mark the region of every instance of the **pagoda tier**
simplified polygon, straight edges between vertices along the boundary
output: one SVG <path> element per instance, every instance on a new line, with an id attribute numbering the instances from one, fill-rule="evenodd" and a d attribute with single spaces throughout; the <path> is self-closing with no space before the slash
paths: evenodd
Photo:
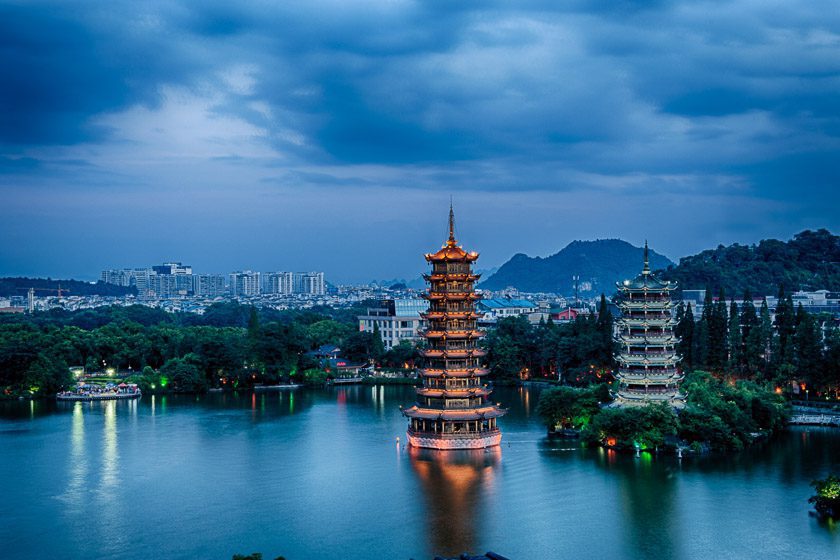
<path id="1" fill-rule="evenodd" d="M 475 311 L 475 303 L 480 297 L 475 291 L 475 283 L 480 276 L 472 272 L 472 264 L 479 257 L 476 252 L 467 252 L 457 244 L 454 235 L 454 214 L 450 207 L 450 237 L 438 252 L 424 256 L 432 267 L 431 273 L 424 276 L 429 284 L 429 292 L 423 296 L 430 302 L 428 311 L 422 314 L 429 326 L 422 334 L 426 341 L 426 347 L 419 352 L 425 360 L 425 367 L 417 370 L 423 384 L 417 388 L 417 403 L 402 412 L 409 419 L 408 440 L 412 446 L 439 449 L 470 449 L 491 447 L 500 444 L 501 434 L 495 420 L 507 412 L 489 401 L 491 391 L 481 380 L 490 371 L 482 366 L 481 359 L 488 353 L 476 344 L 485 333 L 477 328 L 477 320 L 481 315 Z"/>
<path id="2" fill-rule="evenodd" d="M 685 403 L 684 396 L 679 391 L 679 384 L 683 377 L 678 367 L 681 358 L 676 353 L 676 344 L 680 341 L 672 332 L 677 323 L 673 315 L 673 305 L 670 294 L 677 286 L 673 283 L 659 280 L 649 272 L 648 247 L 645 243 L 643 272 L 637 278 L 617 284 L 620 295 L 617 303 L 623 315 L 616 322 L 616 340 L 620 346 L 620 353 L 615 357 L 619 365 L 616 376 L 615 406 L 633 406 L 664 402 L 680 409 Z"/>

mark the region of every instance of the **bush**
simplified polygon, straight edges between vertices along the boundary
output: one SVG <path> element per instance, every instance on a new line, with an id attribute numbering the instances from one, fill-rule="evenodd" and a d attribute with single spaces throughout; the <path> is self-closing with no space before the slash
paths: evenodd
<path id="1" fill-rule="evenodd" d="M 840 477 L 833 475 L 829 475 L 825 480 L 814 480 L 811 484 L 815 489 L 816 494 L 809 499 L 809 503 L 815 504 L 815 509 L 821 517 L 840 518 Z"/>
<path id="2" fill-rule="evenodd" d="M 678 420 L 674 410 L 665 404 L 656 404 L 643 407 L 629 408 L 605 408 L 592 418 L 591 423 L 584 429 L 583 436 L 586 442 L 593 443 L 606 444 L 619 449 L 653 449 L 664 446 L 666 437 L 675 435 L 678 430 Z"/>

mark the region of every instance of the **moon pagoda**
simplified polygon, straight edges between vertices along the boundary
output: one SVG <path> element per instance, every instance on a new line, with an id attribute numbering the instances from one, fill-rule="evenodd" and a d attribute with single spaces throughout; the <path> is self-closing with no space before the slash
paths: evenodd
<path id="1" fill-rule="evenodd" d="M 685 403 L 684 396 L 679 393 L 678 386 L 683 377 L 677 366 L 680 358 L 676 353 L 676 345 L 679 341 L 673 331 L 676 324 L 670 292 L 676 289 L 676 283 L 659 280 L 650 272 L 647 241 L 644 250 L 644 266 L 641 274 L 634 279 L 616 284 L 620 293 L 617 303 L 622 313 L 617 325 L 616 341 L 620 344 L 620 352 L 616 357 L 619 366 L 617 374 L 618 388 L 614 405 L 619 406 L 632 406 L 663 402 L 680 409 Z"/>
<path id="2" fill-rule="evenodd" d="M 422 386 L 417 388 L 417 403 L 402 412 L 409 420 L 407 435 L 409 444 L 416 447 L 438 449 L 479 449 L 499 445 L 502 437 L 495 420 L 506 412 L 488 400 L 491 390 L 481 381 L 490 371 L 481 365 L 486 351 L 478 347 L 478 339 L 485 334 L 477 329 L 475 305 L 480 296 L 475 293 L 474 284 L 480 276 L 472 272 L 472 264 L 479 258 L 476 252 L 467 252 L 457 243 L 454 233 L 454 212 L 450 206 L 449 223 L 449 238 L 438 252 L 424 255 L 432 267 L 431 274 L 423 275 L 429 284 L 429 292 L 423 296 L 430 301 L 429 309 L 423 316 L 428 325 L 423 335 L 427 343 L 425 348 L 420 352 L 426 365 L 417 371 L 422 379 Z"/>

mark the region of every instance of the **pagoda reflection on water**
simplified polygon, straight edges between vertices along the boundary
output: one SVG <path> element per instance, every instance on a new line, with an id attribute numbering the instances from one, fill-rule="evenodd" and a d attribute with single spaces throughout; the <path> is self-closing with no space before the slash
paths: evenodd
<path id="1" fill-rule="evenodd" d="M 670 293 L 676 289 L 676 283 L 657 279 L 650 271 L 648 255 L 647 241 L 644 250 L 644 263 L 642 273 L 634 279 L 616 284 L 620 293 L 617 303 L 622 313 L 617 323 L 616 341 L 620 344 L 620 352 L 616 357 L 619 365 L 617 375 L 618 386 L 614 406 L 630 406 L 664 402 L 676 408 L 684 407 L 685 399 L 678 389 L 679 383 L 683 377 L 677 366 L 680 358 L 676 353 L 676 345 L 679 341 L 674 332 L 676 321 L 673 315 L 673 305 Z"/>
<path id="2" fill-rule="evenodd" d="M 499 445 L 502 437 L 495 420 L 507 412 L 489 401 L 490 389 L 481 381 L 490 371 L 481 365 L 486 351 L 478 347 L 478 340 L 485 334 L 476 327 L 477 315 L 475 305 L 480 296 L 476 294 L 474 286 L 479 276 L 472 271 L 472 264 L 479 258 L 476 252 L 467 252 L 457 244 L 454 233 L 454 212 L 450 205 L 449 224 L 449 238 L 438 252 L 424 255 L 432 267 L 431 274 L 425 275 L 430 290 L 424 297 L 430 301 L 429 309 L 423 316 L 428 325 L 423 335 L 428 345 L 419 352 L 425 360 L 424 368 L 417 370 L 424 384 L 417 388 L 417 403 L 402 412 L 409 420 L 407 435 L 409 444 L 416 447 L 436 449 L 479 449 Z"/>

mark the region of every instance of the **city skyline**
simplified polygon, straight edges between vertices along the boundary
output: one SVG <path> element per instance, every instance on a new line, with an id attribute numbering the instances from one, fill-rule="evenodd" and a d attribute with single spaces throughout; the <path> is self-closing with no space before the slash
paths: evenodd
<path id="1" fill-rule="evenodd" d="M 51 1 L 2 6 L 6 50 L 0 61 L 8 81 L 0 94 L 0 184 L 6 215 L 0 226 L 0 274 L 92 279 L 97 270 L 179 258 L 202 270 L 276 269 L 321 270 L 339 283 L 416 277 L 425 267 L 417 255 L 440 240 L 451 194 L 459 217 L 459 239 L 482 254 L 483 267 L 499 266 L 515 253 L 548 256 L 575 239 L 622 238 L 639 247 L 644 241 L 673 260 L 719 244 L 750 243 L 823 227 L 837 232 L 839 116 L 836 100 L 840 22 L 832 3 L 778 4 L 740 2 L 709 8 L 684 1 L 646 6 L 532 3 L 520 7 L 493 2 L 471 7 L 420 6 L 409 3 L 315 3 L 301 8 L 165 3 L 71 6 Z"/>

